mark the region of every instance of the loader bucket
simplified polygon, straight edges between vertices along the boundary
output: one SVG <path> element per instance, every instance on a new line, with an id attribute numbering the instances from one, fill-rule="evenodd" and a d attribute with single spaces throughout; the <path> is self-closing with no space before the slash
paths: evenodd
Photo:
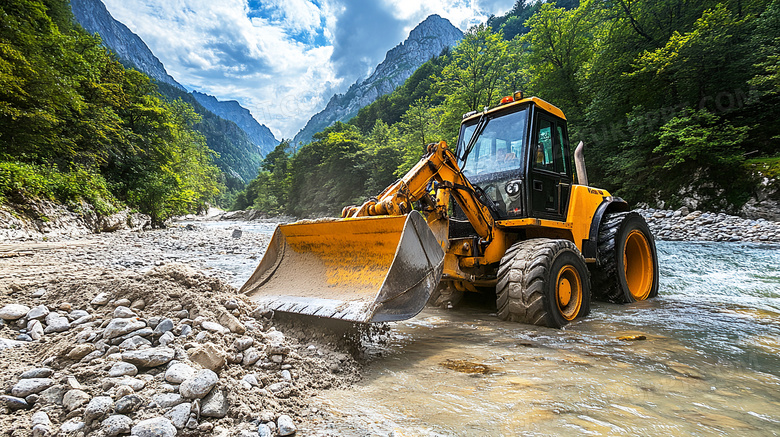
<path id="1" fill-rule="evenodd" d="M 365 323 L 403 320 L 413 317 L 421 311 L 440 279 L 443 268 L 444 252 L 421 215 L 414 211 L 408 215 L 369 217 L 324 221 L 306 221 L 278 226 L 260 264 L 240 291 L 248 295 L 252 300 L 277 311 L 310 315 Z"/>

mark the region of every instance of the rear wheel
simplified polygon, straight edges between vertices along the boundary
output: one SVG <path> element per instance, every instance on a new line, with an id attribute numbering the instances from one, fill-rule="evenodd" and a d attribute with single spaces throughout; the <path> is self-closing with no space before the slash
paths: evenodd
<path id="1" fill-rule="evenodd" d="M 516 243 L 507 251 L 500 264 L 496 289 L 498 313 L 500 319 L 559 328 L 579 317 L 584 317 L 589 313 L 590 291 L 590 283 L 588 271 L 584 259 L 575 245 L 567 240 L 534 239 Z"/>
<path id="2" fill-rule="evenodd" d="M 625 303 L 643 300 L 657 296 L 659 279 L 657 254 L 652 233 L 644 219 L 634 211 L 606 214 L 599 228 L 598 245 L 598 262 L 592 269 L 593 291 L 595 299 L 618 303 Z"/>

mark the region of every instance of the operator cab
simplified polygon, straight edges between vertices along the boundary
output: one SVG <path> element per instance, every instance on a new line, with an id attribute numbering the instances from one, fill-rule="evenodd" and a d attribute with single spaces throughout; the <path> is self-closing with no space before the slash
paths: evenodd
<path id="1" fill-rule="evenodd" d="M 492 202 L 491 208 L 496 219 L 537 218 L 565 221 L 573 174 L 565 117 L 560 109 L 536 97 L 524 99 L 517 92 L 514 97 L 504 97 L 501 106 L 479 113 L 466 114 L 462 123 L 457 146 L 457 154 L 461 170 L 468 180 Z"/>

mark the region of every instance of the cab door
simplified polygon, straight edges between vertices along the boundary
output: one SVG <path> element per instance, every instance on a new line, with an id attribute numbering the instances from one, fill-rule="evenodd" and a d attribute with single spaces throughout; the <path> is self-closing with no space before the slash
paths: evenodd
<path id="1" fill-rule="evenodd" d="M 571 187 L 571 172 L 565 122 L 537 111 L 537 117 L 532 135 L 530 183 L 529 187 L 531 211 L 531 217 L 561 221 L 565 221 L 567 213 L 569 195 Z"/>

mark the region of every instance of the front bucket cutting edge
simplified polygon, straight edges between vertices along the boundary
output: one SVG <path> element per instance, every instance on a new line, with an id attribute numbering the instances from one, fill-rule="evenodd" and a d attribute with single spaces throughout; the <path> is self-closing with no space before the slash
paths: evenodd
<path id="1" fill-rule="evenodd" d="M 444 252 L 422 216 L 417 211 L 404 216 L 385 216 L 325 221 L 307 221 L 278 226 L 260 264 L 241 290 L 253 300 L 277 311 L 304 314 L 365 323 L 403 320 L 413 317 L 421 311 L 440 279 L 443 267 Z"/>

